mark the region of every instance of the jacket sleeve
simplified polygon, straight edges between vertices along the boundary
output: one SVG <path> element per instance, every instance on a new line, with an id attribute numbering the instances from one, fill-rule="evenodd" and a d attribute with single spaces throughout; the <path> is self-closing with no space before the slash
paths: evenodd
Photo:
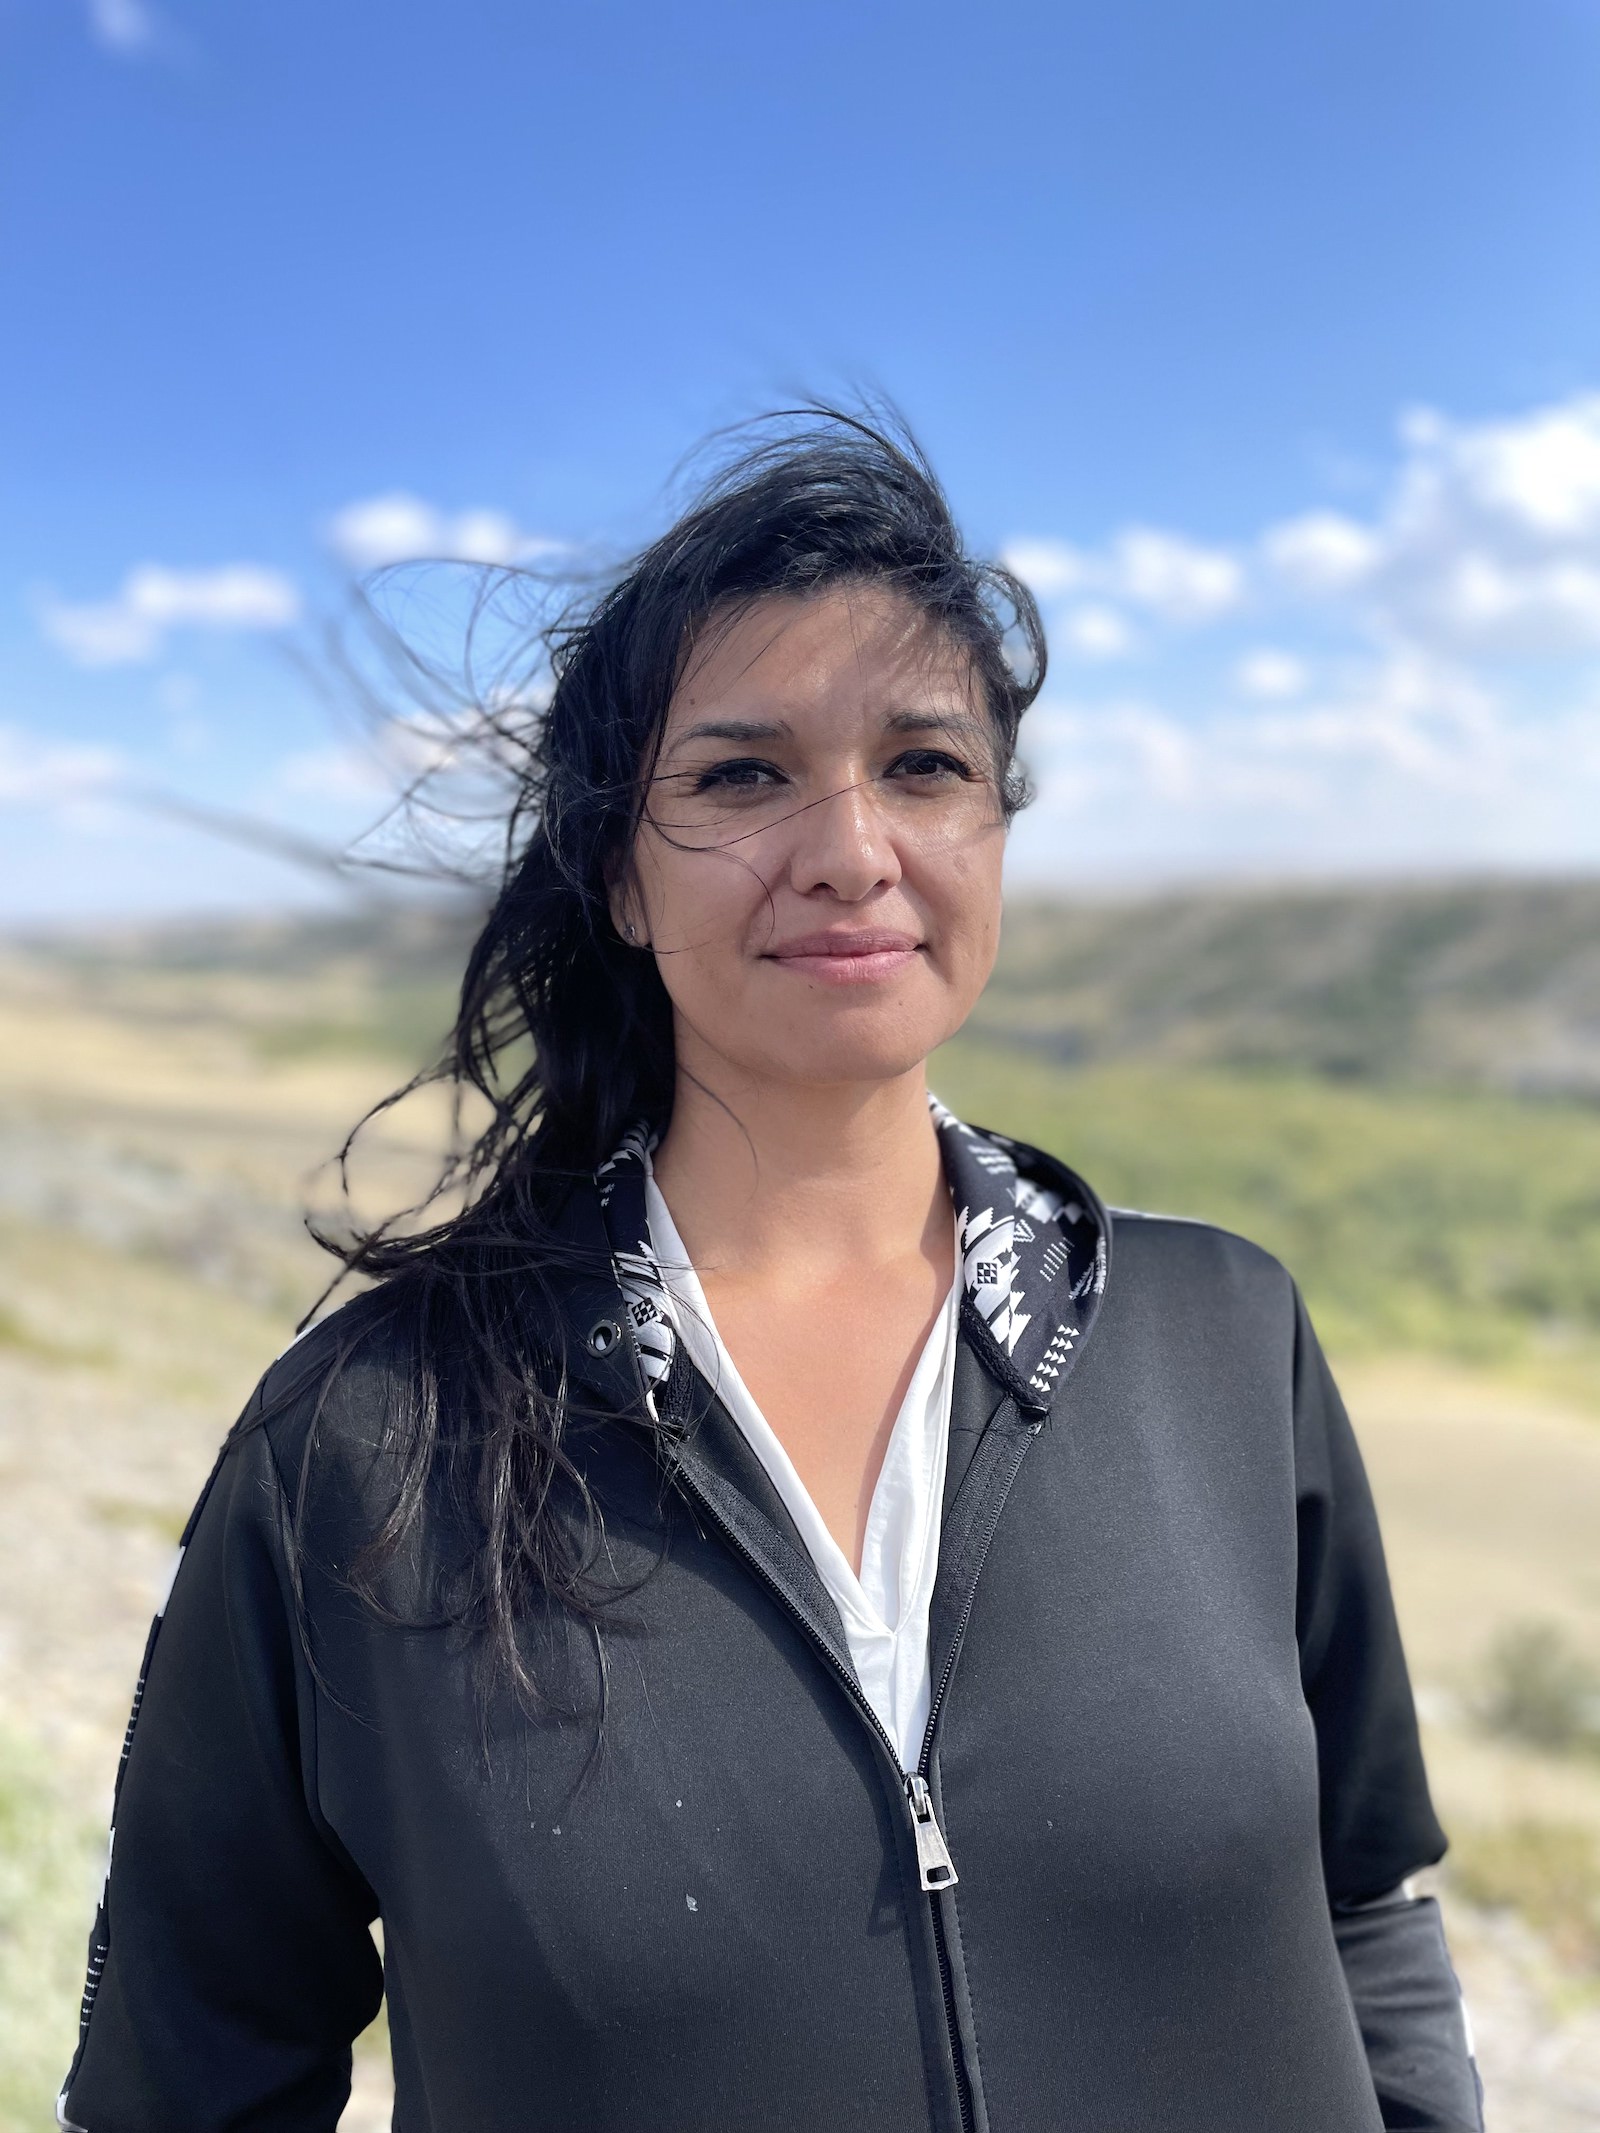
<path id="1" fill-rule="evenodd" d="M 110 1862 L 91 1941 L 80 2041 L 57 2112 L 62 2125 L 98 2133 L 216 2133 L 249 2125 L 257 2133 L 332 2133 L 349 2092 L 352 2041 L 379 2008 L 383 1975 L 369 1928 L 377 1902 L 317 1810 L 315 1795 L 315 1693 L 300 1647 L 284 1548 L 284 1495 L 265 1430 L 256 1426 L 230 1440 L 189 1524 L 168 1599 L 151 1632 L 117 1782 Z"/>
<path id="2" fill-rule="evenodd" d="M 1437 1901 L 1408 1895 L 1403 1887 L 1365 1904 L 1333 1907 L 1335 1937 L 1386 2127 L 1431 2128 L 1437 2133 L 1483 2133 L 1483 2093 L 1472 2052 L 1470 2024 L 1447 1949 Z"/>
<path id="3" fill-rule="evenodd" d="M 1435 2129 L 1435 2133 L 1481 2133 L 1481 2097 L 1462 2003 L 1434 1900 L 1409 1898 L 1398 1886 L 1411 1871 L 1440 1860 L 1447 1845 L 1429 1796 L 1414 1705 L 1372 1496 L 1349 1417 L 1297 1292 L 1294 1387 L 1299 1561 L 1297 1620 L 1303 1686 L 1316 1729 L 1324 1868 L 1336 1940 L 1386 2127 Z"/>

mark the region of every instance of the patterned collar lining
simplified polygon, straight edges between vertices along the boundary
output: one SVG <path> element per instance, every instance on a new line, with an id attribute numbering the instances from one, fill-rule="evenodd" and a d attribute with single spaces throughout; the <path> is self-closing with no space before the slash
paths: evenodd
<path id="1" fill-rule="evenodd" d="M 1028 1177 L 1020 1166 L 1027 1152 L 1003 1135 L 967 1126 L 935 1099 L 929 1098 L 947 1179 L 959 1219 L 964 1321 L 986 1349 L 991 1370 L 1027 1409 L 1043 1410 L 1084 1337 L 1105 1286 L 1107 1256 L 1106 1231 L 1086 1190 L 1082 1197 Z M 675 1307 L 650 1239 L 644 1183 L 655 1135 L 635 1124 L 596 1174 L 600 1203 L 647 1406 L 655 1416 L 655 1393 L 671 1369 L 678 1344 Z"/>

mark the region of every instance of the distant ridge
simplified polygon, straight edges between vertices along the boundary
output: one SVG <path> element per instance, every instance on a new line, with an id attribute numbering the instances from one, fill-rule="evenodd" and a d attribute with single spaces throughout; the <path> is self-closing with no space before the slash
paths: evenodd
<path id="1" fill-rule="evenodd" d="M 1516 1093 L 1600 1096 L 1600 877 L 1560 880 L 1179 891 L 1122 903 L 1075 904 L 1052 898 L 1017 899 L 1008 905 L 1001 959 L 973 1026 L 1071 1062 L 1135 1058 L 1190 1065 L 1295 1067 L 1338 1077 L 1484 1085 Z"/>
<path id="2" fill-rule="evenodd" d="M 1452 1084 L 1600 1101 L 1600 878 L 1406 884 L 1184 889 L 1114 903 L 1017 896 L 1008 904 L 1000 962 L 972 1029 L 1067 1063 L 1139 1060 L 1189 1066 L 1295 1069 L 1359 1081 Z M 255 1025 L 315 1021 L 320 1037 L 409 1046 L 442 1033 L 480 910 L 464 901 L 298 916 L 12 935 L 9 956 L 66 982 L 117 994 L 126 1008 L 227 1017 L 238 1006 Z"/>
<path id="3" fill-rule="evenodd" d="M 96 974 L 121 968 L 203 973 L 213 971 L 256 975 L 321 973 L 346 958 L 380 963 L 404 957 L 414 977 L 416 957 L 455 979 L 486 908 L 467 898 L 420 898 L 366 902 L 323 910 L 15 928 L 3 944 L 31 959 Z"/>

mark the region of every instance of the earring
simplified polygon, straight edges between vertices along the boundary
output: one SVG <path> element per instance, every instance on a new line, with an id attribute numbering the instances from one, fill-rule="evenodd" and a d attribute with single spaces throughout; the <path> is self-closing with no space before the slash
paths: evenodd
<path id="1" fill-rule="evenodd" d="M 630 920 L 625 922 L 624 931 L 626 939 L 631 943 L 636 940 L 636 929 L 634 923 Z"/>

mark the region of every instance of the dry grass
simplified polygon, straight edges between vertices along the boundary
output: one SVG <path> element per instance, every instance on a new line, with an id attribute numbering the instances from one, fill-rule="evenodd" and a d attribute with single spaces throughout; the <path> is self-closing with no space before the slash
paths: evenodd
<path id="1" fill-rule="evenodd" d="M 1497 1826 L 1458 1832 L 1452 1884 L 1469 1900 L 1484 1908 L 1517 1911 L 1546 1935 L 1554 1955 L 1575 1974 L 1600 1980 L 1600 1835 L 1585 1825 L 1523 1819 Z"/>

